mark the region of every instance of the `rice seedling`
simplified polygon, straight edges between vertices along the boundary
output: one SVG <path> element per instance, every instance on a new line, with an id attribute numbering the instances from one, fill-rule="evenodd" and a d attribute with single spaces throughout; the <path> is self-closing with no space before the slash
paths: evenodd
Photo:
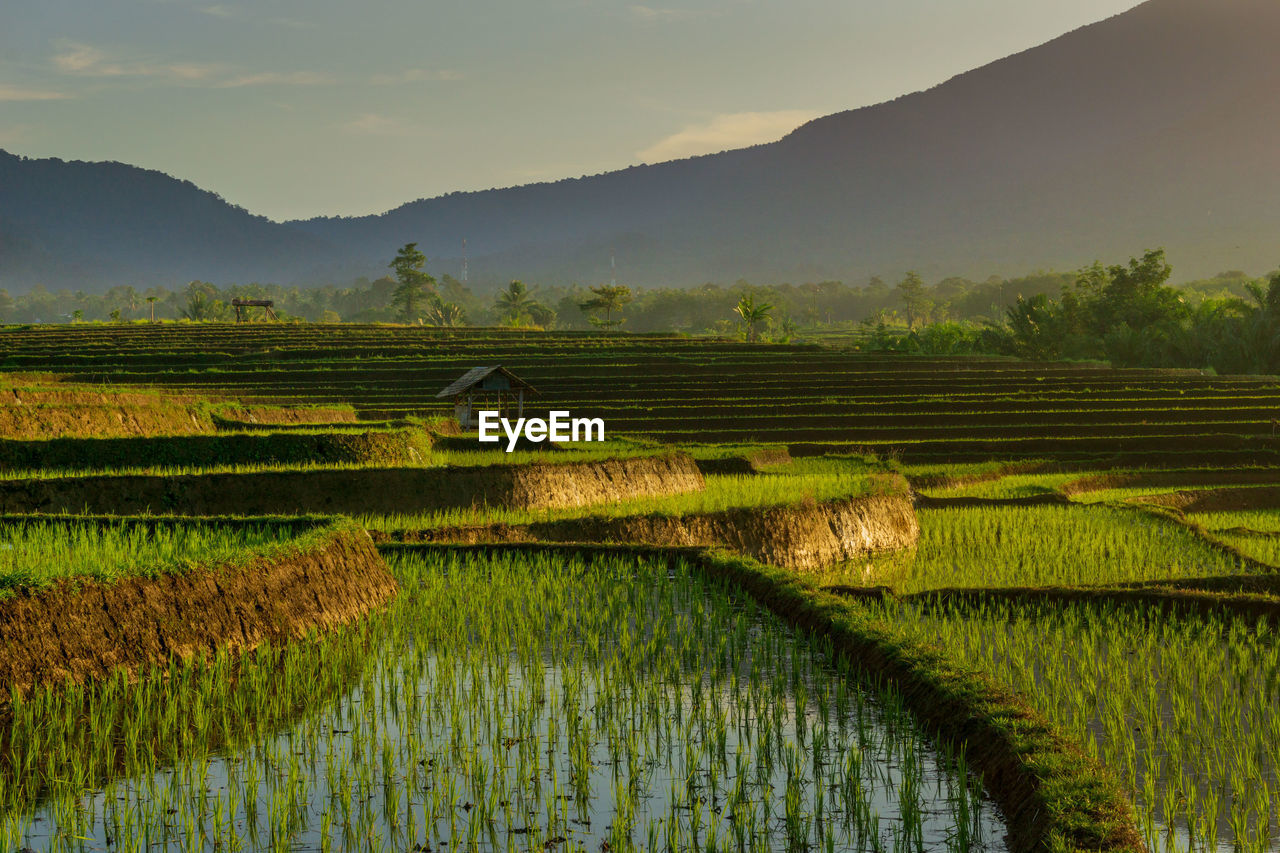
<path id="1" fill-rule="evenodd" d="M 236 666 L 226 657 L 180 663 L 138 681 L 51 689 L 15 699 L 0 781 L 0 846 L 64 851 L 116 841 L 193 850 L 388 849 L 835 850 L 1003 849 L 1003 828 L 963 761 L 923 740 L 898 697 L 873 691 L 855 680 L 853 665 L 684 564 L 613 555 L 584 558 L 552 553 L 437 553 L 396 559 L 403 592 L 389 611 L 335 635 L 256 654 Z"/>
<path id="2" fill-rule="evenodd" d="M 1238 574 L 1244 571 L 1237 559 L 1216 549 L 1193 531 L 1164 519 L 1134 510 L 1095 506 L 1060 506 L 1007 507 L 995 506 L 919 510 L 920 538 L 915 550 L 875 557 L 868 562 L 832 569 L 819 575 L 822 583 L 859 585 L 889 583 L 905 594 L 947 587 L 1073 586 Z"/>
<path id="3" fill-rule="evenodd" d="M 289 526 L 268 524 L 220 528 L 212 525 L 148 524 L 80 524 L 63 521 L 34 519 L 20 522 L 0 522 L 0 599 L 13 594 L 16 589 L 43 589 L 65 579 L 89 579 L 106 582 L 125 577 L 185 572 L 193 566 L 242 561 L 252 556 L 271 553 L 285 547 L 298 535 Z"/>
<path id="4" fill-rule="evenodd" d="M 1230 511 L 1223 511 L 1196 513 L 1189 516 L 1208 530 L 1216 532 L 1237 529 L 1245 529 L 1265 533 L 1280 533 L 1280 508 Z"/>
<path id="5" fill-rule="evenodd" d="M 1202 850 L 1275 851 L 1280 845 L 1280 827 L 1274 803 L 1280 802 L 1280 724 L 1274 711 L 1280 701 L 1280 651 L 1270 625 L 1235 619 L 1195 617 L 1172 618 L 1160 613 L 1113 606 L 1069 606 L 1006 602 L 967 604 L 927 602 L 868 605 L 883 618 L 894 621 L 920 639 L 940 644 L 960 661 L 983 669 L 1016 689 L 1111 769 L 1131 789 L 1144 835 L 1151 850 Z"/>

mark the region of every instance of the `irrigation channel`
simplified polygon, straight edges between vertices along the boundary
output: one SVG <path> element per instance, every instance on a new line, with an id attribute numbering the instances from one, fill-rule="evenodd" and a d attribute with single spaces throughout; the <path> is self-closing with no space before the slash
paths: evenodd
<path id="1" fill-rule="evenodd" d="M 233 661 L 222 655 L 138 679 L 36 693 L 14 709 L 13 733 L 0 779 L 0 850 L 584 850 L 900 851 L 1005 849 L 1005 826 L 963 759 L 926 739 L 895 696 L 867 686 L 817 638 L 798 635 L 751 600 L 678 561 L 619 555 L 572 556 L 546 552 L 489 555 L 441 549 L 392 558 L 403 591 L 388 611 L 338 633 Z"/>

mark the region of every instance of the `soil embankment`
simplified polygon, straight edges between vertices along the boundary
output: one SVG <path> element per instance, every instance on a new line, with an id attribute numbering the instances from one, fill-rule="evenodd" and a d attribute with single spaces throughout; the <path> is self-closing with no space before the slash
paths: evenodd
<path id="1" fill-rule="evenodd" d="M 1125 488 L 1174 488 L 1194 486 L 1220 486 L 1280 484 L 1280 469 L 1274 468 L 1242 469 L 1150 471 L 1107 473 L 1084 476 L 1063 485 L 1060 491 L 1069 496 L 1091 492 Z"/>
<path id="2" fill-rule="evenodd" d="M 1184 513 L 1227 512 L 1280 508 L 1280 486 L 1247 487 L 1195 490 L 1188 490 L 1131 498 L 1130 503 L 1175 509 Z"/>
<path id="3" fill-rule="evenodd" d="M 698 467 L 704 474 L 733 475 L 743 475 L 757 473 L 772 467 L 790 464 L 793 460 L 785 446 L 760 448 L 737 455 L 716 458 L 698 459 Z"/>
<path id="4" fill-rule="evenodd" d="M 0 387 L 0 437 L 29 439 L 70 436 L 81 437 L 118 437 L 148 435 L 190 435 L 212 431 L 212 420 L 193 399 L 141 391 L 133 392 L 109 391 L 70 386 L 66 388 Z"/>
<path id="5" fill-rule="evenodd" d="M 545 463 L 446 468 L 384 468 L 173 475 L 101 475 L 0 481 L 0 513 L 54 513 L 224 515 L 411 513 L 479 506 L 514 508 L 573 508 L 637 497 L 662 496 L 703 490 L 705 482 L 692 459 L 682 454 L 588 462 Z"/>
<path id="6" fill-rule="evenodd" d="M 0 470 L 41 470 L 54 471 L 152 468 L 158 466 L 308 465 L 315 464 L 412 465 L 424 463 L 431 449 L 430 435 L 422 429 L 409 428 L 392 430 L 305 432 L 259 432 L 243 434 L 180 435 L 107 438 L 83 438 L 67 437 L 38 440 L 0 439 Z"/>
<path id="7" fill-rule="evenodd" d="M 483 543 L 534 542 L 640 544 L 660 546 L 723 546 L 764 563 L 795 570 L 817 570 L 872 553 L 913 547 L 919 536 L 919 526 L 909 498 L 901 496 L 876 496 L 777 507 L 735 509 L 709 514 L 678 516 L 649 515 L 613 518 L 593 517 L 519 525 L 495 525 L 400 532 L 386 537 L 400 542 L 479 544 Z"/>
<path id="8" fill-rule="evenodd" d="M 270 406 L 223 402 L 185 394 L 173 394 L 141 388 L 111 388 L 60 382 L 60 377 L 46 374 L 0 374 L 0 438 L 26 439 L 67 437 L 98 438 L 193 435 L 214 432 L 216 419 L 278 425 L 355 423 L 357 415 L 351 406 Z"/>
<path id="9" fill-rule="evenodd" d="M 279 642 L 301 637 L 314 628 L 324 629 L 350 622 L 394 598 L 398 587 L 367 535 L 355 526 L 342 525 L 310 549 L 254 560 L 245 566 L 198 568 L 186 573 L 126 579 L 113 584 L 64 584 L 47 591 L 19 594 L 0 601 L 0 688 L 25 689 L 33 685 L 105 677 L 119 667 L 134 671 L 176 656 L 186 657 L 220 648 L 245 651 L 266 641 Z"/>

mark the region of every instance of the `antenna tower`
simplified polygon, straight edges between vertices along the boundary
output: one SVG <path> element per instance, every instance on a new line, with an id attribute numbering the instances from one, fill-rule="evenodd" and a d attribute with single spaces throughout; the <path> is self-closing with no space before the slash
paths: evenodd
<path id="1" fill-rule="evenodd" d="M 465 284 L 468 280 L 468 268 L 467 245 L 466 238 L 462 238 L 462 262 L 461 281 Z"/>
<path id="2" fill-rule="evenodd" d="M 616 276 L 616 255 L 615 250 L 611 248 L 611 287 L 616 287 L 617 283 Z"/>

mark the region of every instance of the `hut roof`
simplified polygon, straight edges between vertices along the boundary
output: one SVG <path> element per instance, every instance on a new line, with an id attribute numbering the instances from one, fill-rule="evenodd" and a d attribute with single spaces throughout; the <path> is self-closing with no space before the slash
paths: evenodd
<path id="1" fill-rule="evenodd" d="M 533 394 L 539 393 L 533 387 L 500 365 L 493 366 L 474 367 L 467 372 L 436 395 L 437 399 L 453 397 L 465 393 L 495 374 L 501 375 L 508 379 L 512 388 L 521 388 Z"/>

